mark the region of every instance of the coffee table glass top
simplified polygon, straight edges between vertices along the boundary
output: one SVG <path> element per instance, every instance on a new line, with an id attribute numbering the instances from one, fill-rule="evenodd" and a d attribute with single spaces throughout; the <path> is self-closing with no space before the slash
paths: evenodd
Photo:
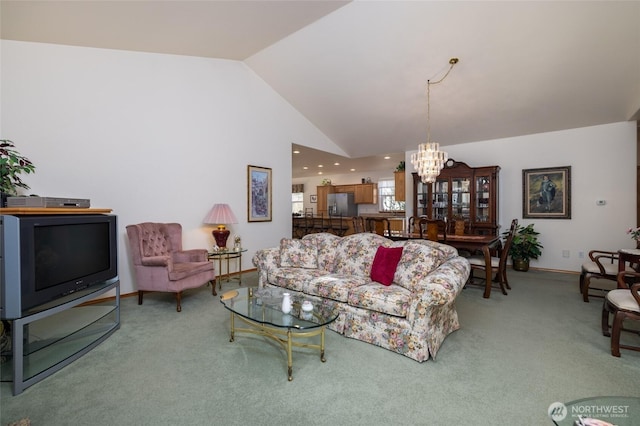
<path id="1" fill-rule="evenodd" d="M 251 288 L 240 288 L 222 294 L 220 298 L 223 305 L 233 313 L 257 323 L 278 327 L 304 330 L 325 326 L 339 318 L 337 311 L 324 311 L 317 303 L 313 303 L 314 310 L 310 312 L 303 312 L 300 305 L 303 301 L 292 296 L 293 306 L 289 314 L 283 313 L 281 308 L 283 295 L 286 290 L 278 288 L 265 288 L 261 289 Z"/>

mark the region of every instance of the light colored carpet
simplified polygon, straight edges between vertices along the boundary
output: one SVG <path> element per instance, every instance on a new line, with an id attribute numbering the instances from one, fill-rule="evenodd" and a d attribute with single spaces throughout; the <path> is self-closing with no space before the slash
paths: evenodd
<path id="1" fill-rule="evenodd" d="M 11 396 L 10 383 L 2 383 L 0 399 L 1 425 L 29 416 L 34 425 L 173 425 L 178 424 L 201 425 L 362 425 L 395 424 L 420 425 L 552 425 L 546 413 L 550 404 L 597 396 L 640 396 L 640 353 L 623 350 L 621 359 L 610 355 L 609 340 L 600 333 L 601 298 L 585 304 L 578 293 L 578 276 L 533 270 L 525 273 L 508 271 L 512 289 L 507 297 L 494 290 L 490 299 L 483 299 L 481 288 L 465 288 L 457 302 L 462 328 L 446 338 L 436 360 L 420 363 L 381 348 L 327 332 L 327 363 L 320 362 L 318 353 L 303 348 L 294 352 L 292 383 L 287 381 L 286 355 L 279 346 L 258 336 L 238 334 L 234 343 L 229 342 L 229 314 L 207 287 L 185 293 L 182 312 L 177 314 L 171 294 L 146 294 L 143 307 L 133 298 L 122 299 L 122 328 L 86 356 L 17 396 Z M 255 272 L 243 275 L 243 285 L 256 285 Z M 640 344 L 640 336 L 628 335 L 630 343 Z M 224 284 L 223 291 L 237 287 L 237 283 Z"/>

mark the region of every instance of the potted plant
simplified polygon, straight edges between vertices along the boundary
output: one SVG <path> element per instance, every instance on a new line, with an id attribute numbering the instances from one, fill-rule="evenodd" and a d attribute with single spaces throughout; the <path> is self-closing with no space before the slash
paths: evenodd
<path id="1" fill-rule="evenodd" d="M 17 188 L 29 189 L 30 187 L 22 181 L 19 175 L 23 173 L 27 174 L 35 172 L 35 167 L 31 161 L 17 152 L 12 141 L 8 140 L 0 140 L 0 195 L 1 193 L 0 207 L 5 207 L 6 203 L 6 197 L 18 195 Z"/>
<path id="2" fill-rule="evenodd" d="M 526 272 L 529 268 L 530 259 L 537 259 L 542 253 L 543 246 L 539 243 L 538 238 L 539 232 L 534 230 L 534 224 L 530 224 L 526 226 L 518 225 L 515 231 L 509 252 L 512 259 L 512 265 L 514 270 Z"/>

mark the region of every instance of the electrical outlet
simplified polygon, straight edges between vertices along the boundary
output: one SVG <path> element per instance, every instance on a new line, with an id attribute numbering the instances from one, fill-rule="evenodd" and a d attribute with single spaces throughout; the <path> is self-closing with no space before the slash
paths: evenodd
<path id="1" fill-rule="evenodd" d="M 562 257 L 565 258 L 569 258 L 570 256 L 570 251 L 565 249 L 566 250 L 562 250 Z"/>

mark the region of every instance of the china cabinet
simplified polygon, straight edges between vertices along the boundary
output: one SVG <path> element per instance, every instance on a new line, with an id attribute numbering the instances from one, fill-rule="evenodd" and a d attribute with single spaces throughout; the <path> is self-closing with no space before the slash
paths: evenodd
<path id="1" fill-rule="evenodd" d="M 462 220 L 468 223 L 469 233 L 495 236 L 498 232 L 498 186 L 499 166 L 471 167 L 465 163 L 449 159 L 433 184 L 423 184 L 416 172 L 412 173 L 414 198 L 413 215 L 445 220 Z"/>

